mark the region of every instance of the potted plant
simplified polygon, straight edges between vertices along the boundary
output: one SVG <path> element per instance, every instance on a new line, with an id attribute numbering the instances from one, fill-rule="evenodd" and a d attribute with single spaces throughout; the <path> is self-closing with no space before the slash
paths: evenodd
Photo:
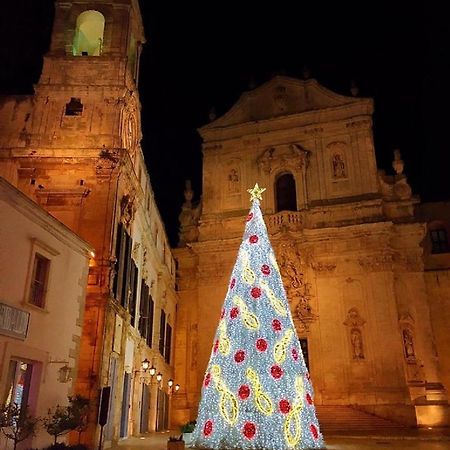
<path id="1" fill-rule="evenodd" d="M 179 435 L 181 436 L 170 436 L 167 443 L 167 450 L 184 450 L 185 448 L 185 443 L 183 440 L 183 435 Z"/>
<path id="2" fill-rule="evenodd" d="M 186 446 L 190 446 L 192 442 L 192 434 L 195 428 L 196 423 L 196 419 L 188 422 L 181 426 L 181 430 L 184 442 L 185 442 Z"/>

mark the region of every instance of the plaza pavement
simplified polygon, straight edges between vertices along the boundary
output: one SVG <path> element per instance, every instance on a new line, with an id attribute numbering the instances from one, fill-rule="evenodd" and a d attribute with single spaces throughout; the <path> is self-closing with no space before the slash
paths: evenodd
<path id="1" fill-rule="evenodd" d="M 330 435 L 325 434 L 325 439 L 328 450 L 390 450 L 450 450 L 450 428 L 429 430 L 423 429 L 410 429 L 390 430 L 383 432 L 377 430 L 373 433 L 365 431 L 359 434 L 352 431 L 351 434 L 342 433 Z M 166 450 L 166 444 L 169 436 L 177 435 L 177 432 L 158 432 L 144 435 L 140 437 L 133 437 L 122 440 L 116 445 L 108 448 L 112 450 Z"/>

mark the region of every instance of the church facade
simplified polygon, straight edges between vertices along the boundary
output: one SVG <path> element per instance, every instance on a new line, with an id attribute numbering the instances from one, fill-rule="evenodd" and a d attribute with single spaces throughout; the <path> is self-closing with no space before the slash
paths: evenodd
<path id="1" fill-rule="evenodd" d="M 421 218 L 416 211 L 419 201 L 413 194 L 406 178 L 400 152 L 394 151 L 392 176 L 377 170 L 372 129 L 372 99 L 342 96 L 328 90 L 314 80 L 300 80 L 278 76 L 260 87 L 245 93 L 228 113 L 199 129 L 203 142 L 203 191 L 201 204 L 194 206 L 192 188 L 187 183 L 180 221 L 180 247 L 174 250 L 178 269 L 177 283 L 179 298 L 176 339 L 175 369 L 177 378 L 185 389 L 174 411 L 174 421 L 180 423 L 196 417 L 200 391 L 223 301 L 241 240 L 249 204 L 247 189 L 257 183 L 266 189 L 261 206 L 283 278 L 297 331 L 314 386 L 316 405 L 348 405 L 402 424 L 425 426 L 449 425 L 449 415 L 447 391 L 450 386 L 447 346 L 450 335 L 445 324 L 450 312 L 448 246 L 443 253 L 439 275 L 428 261 L 435 257 L 430 250 L 426 213 Z"/>

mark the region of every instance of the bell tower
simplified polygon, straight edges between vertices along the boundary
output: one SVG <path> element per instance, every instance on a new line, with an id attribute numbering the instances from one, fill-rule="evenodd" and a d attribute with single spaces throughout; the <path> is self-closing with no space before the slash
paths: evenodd
<path id="1" fill-rule="evenodd" d="M 55 0 L 55 16 L 50 48 L 44 58 L 42 73 L 33 95 L 19 101 L 12 99 L 4 105 L 0 118 L 6 129 L 0 143 L 0 175 L 4 176 L 42 207 L 91 244 L 96 251 L 90 263 L 86 300 L 80 298 L 80 308 L 85 309 L 81 340 L 74 342 L 73 357 L 79 354 L 78 367 L 73 368 L 73 391 L 89 399 L 91 411 L 88 427 L 81 438 L 92 449 L 99 437 L 96 414 L 100 388 L 111 385 L 110 418 L 103 438 L 113 441 L 134 431 L 127 425 L 131 418 L 122 406 L 123 395 L 130 395 L 129 366 L 133 356 L 128 337 L 136 333 L 136 305 L 138 277 L 144 273 L 137 253 L 131 255 L 132 243 L 142 239 L 133 217 L 149 213 L 143 205 L 151 205 L 149 184 L 141 147 L 140 102 L 137 88 L 141 48 L 145 40 L 138 0 Z M 127 247 L 122 249 L 126 237 Z"/>

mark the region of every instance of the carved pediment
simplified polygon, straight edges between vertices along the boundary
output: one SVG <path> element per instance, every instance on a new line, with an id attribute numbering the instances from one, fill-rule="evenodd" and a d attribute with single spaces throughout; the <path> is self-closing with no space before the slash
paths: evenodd
<path id="1" fill-rule="evenodd" d="M 281 169 L 285 170 L 289 170 L 295 173 L 301 171 L 307 164 L 307 158 L 310 153 L 297 144 L 286 144 L 267 148 L 260 156 L 257 161 L 259 168 L 268 175 Z"/>
<path id="2" fill-rule="evenodd" d="M 277 76 L 254 90 L 245 92 L 238 101 L 227 113 L 200 129 L 205 130 L 264 120 L 276 117 L 332 108 L 366 101 L 366 99 L 345 96 L 337 94 L 323 87 L 315 79 L 303 80 L 281 76 Z"/>

